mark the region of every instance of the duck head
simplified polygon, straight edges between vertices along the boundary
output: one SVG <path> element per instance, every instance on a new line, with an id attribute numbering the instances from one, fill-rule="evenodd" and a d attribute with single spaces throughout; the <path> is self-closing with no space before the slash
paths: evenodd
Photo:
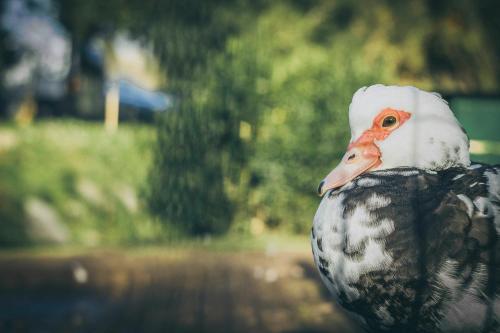
<path id="1" fill-rule="evenodd" d="M 322 195 L 331 189 L 337 188 L 349 182 L 357 176 L 370 171 L 390 169 L 400 167 L 412 167 L 428 170 L 436 171 L 458 166 L 470 166 L 468 137 L 446 102 L 439 94 L 427 92 L 411 86 L 387 86 L 378 84 L 373 86 L 360 88 L 354 95 L 349 108 L 349 121 L 351 132 L 351 138 L 346 152 L 338 166 L 333 169 L 323 180 L 318 187 L 318 193 Z"/>

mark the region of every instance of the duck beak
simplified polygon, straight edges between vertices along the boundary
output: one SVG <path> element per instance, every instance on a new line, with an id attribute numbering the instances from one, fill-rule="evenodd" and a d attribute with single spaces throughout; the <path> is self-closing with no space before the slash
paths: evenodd
<path id="1" fill-rule="evenodd" d="M 318 195 L 323 196 L 328 190 L 337 188 L 347 183 L 359 175 L 376 167 L 381 164 L 381 152 L 371 139 L 369 143 L 365 140 L 358 140 L 358 141 L 350 145 L 346 153 L 337 167 L 333 169 L 319 185 L 318 190 Z"/>

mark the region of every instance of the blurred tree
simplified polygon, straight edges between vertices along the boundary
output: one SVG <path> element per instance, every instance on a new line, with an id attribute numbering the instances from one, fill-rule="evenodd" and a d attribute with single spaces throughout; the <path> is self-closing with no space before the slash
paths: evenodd
<path id="1" fill-rule="evenodd" d="M 255 3 L 228 4 L 222 1 L 205 2 L 189 1 L 182 4 L 170 4 L 165 10 L 169 13 L 168 24 L 161 29 L 157 26 L 152 34 L 158 54 L 167 71 L 168 88 L 176 97 L 176 106 L 162 119 L 158 134 L 159 144 L 155 166 L 152 173 L 150 199 L 152 210 L 168 221 L 193 234 L 219 233 L 227 230 L 231 223 L 235 206 L 243 193 L 239 192 L 231 198 L 230 187 L 238 187 L 241 173 L 248 161 L 252 137 L 252 127 L 255 131 L 259 108 L 255 95 L 257 70 L 255 58 L 255 48 L 242 50 L 237 43 L 229 43 L 230 38 L 244 27 L 245 15 L 239 15 L 237 21 L 231 13 L 248 13 L 256 9 Z M 241 127 L 249 129 L 250 133 L 242 136 Z"/>
<path id="2" fill-rule="evenodd" d="M 2 118 L 7 116 L 7 111 L 5 105 L 5 95 L 3 84 L 4 79 L 3 75 L 5 66 L 5 59 L 7 55 L 6 52 L 5 37 L 5 33 L 1 28 L 0 31 L 0 84 L 0 117 L 3 117 Z M 1 12 L 0 10 L 0 14 L 1 16 Z"/>

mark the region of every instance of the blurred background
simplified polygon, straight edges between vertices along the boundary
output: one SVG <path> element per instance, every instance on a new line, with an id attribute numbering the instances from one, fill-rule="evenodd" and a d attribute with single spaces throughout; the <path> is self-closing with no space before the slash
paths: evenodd
<path id="1" fill-rule="evenodd" d="M 347 110 L 353 93 L 360 87 L 376 83 L 410 85 L 443 94 L 471 137 L 473 160 L 500 164 L 500 4 L 493 0 L 428 1 L 266 0 L 156 0 L 1 0 L 0 13 L 0 332 L 351 332 L 357 329 L 331 302 L 312 265 L 308 234 L 319 200 L 315 191 L 319 180 L 339 161 L 349 140 Z"/>

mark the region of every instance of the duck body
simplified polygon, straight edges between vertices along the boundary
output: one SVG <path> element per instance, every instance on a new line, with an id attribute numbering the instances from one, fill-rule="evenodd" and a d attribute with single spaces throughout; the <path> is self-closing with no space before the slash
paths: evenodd
<path id="1" fill-rule="evenodd" d="M 339 187 L 327 190 L 315 215 L 311 235 L 313 256 L 323 281 L 341 306 L 360 321 L 369 331 L 408 332 L 500 332 L 500 166 L 474 164 L 433 171 L 412 167 L 401 167 L 365 172 Z"/>

